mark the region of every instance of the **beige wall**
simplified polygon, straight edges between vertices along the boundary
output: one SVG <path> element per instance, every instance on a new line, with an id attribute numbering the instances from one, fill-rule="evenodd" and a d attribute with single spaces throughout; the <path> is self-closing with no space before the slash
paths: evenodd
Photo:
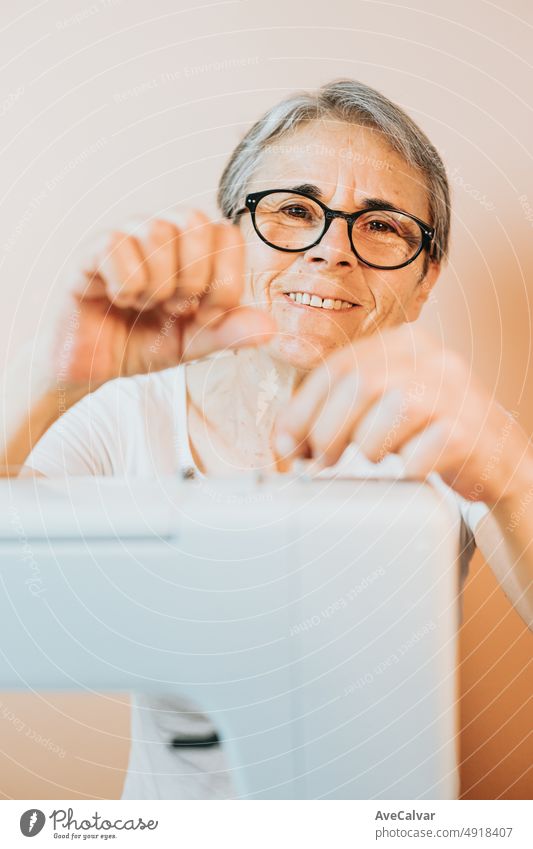
<path id="1" fill-rule="evenodd" d="M 213 209 L 214 188 L 223 163 L 246 126 L 267 106 L 294 88 L 313 87 L 333 77 L 351 75 L 376 86 L 405 107 L 443 152 L 453 182 L 455 214 L 452 257 L 423 320 L 438 334 L 472 360 L 474 370 L 509 408 L 518 410 L 529 432 L 533 427 L 533 392 L 529 378 L 533 281 L 532 67 L 533 12 L 529 0 L 507 0 L 504 10 L 482 0 L 402 3 L 347 0 L 190 2 L 183 0 L 53 0 L 43 4 L 3 2 L 0 24 L 2 146 L 0 218 L 0 357 L 11 360 L 51 320 L 64 280 L 64 268 L 81 238 L 135 211 L 161 211 L 176 203 Z M 467 586 L 462 645 L 463 791 L 471 798 L 524 797 L 532 790 L 525 739 L 531 725 L 525 667 L 531 657 L 531 640 L 485 566 L 477 560 Z M 67 751 L 64 757 L 52 754 L 0 715 L 0 791 L 6 797 L 118 796 L 127 754 L 128 715 L 124 701 L 76 695 L 53 698 L 2 695 L 2 704 L 25 724 Z"/>

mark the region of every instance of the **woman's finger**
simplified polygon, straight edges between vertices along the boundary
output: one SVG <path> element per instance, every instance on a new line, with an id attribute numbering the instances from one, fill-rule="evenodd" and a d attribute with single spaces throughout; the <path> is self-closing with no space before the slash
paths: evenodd
<path id="1" fill-rule="evenodd" d="M 212 278 L 200 303 L 198 318 L 214 317 L 238 306 L 244 289 L 244 245 L 239 228 L 229 224 L 218 224 L 214 231 L 213 258 L 213 265 Z"/>
<path id="2" fill-rule="evenodd" d="M 182 358 L 185 361 L 205 356 L 216 351 L 221 351 L 229 349 L 264 344 L 276 333 L 276 327 L 274 321 L 269 315 L 253 308 L 245 307 L 237 307 L 226 314 L 222 319 L 218 318 L 200 324 L 195 320 L 184 330 Z"/>
<path id="3" fill-rule="evenodd" d="M 186 220 L 178 212 L 172 220 L 176 226 L 180 221 L 182 226 L 177 226 L 176 259 L 176 283 L 175 288 L 164 301 L 163 306 L 166 312 L 186 314 L 194 311 L 209 288 L 213 275 L 214 260 L 215 226 L 203 212 L 195 210 L 187 214 Z"/>
<path id="4" fill-rule="evenodd" d="M 162 219 L 158 219 L 148 222 L 146 229 L 146 235 L 139 241 L 143 254 L 147 273 L 145 288 L 138 293 L 136 306 L 140 310 L 151 309 L 157 304 L 172 296 L 176 290 L 178 263 L 178 242 L 179 234 L 177 228 L 172 222 Z"/>
<path id="5" fill-rule="evenodd" d="M 424 479 L 432 472 L 444 473 L 451 469 L 460 467 L 464 453 L 465 437 L 462 424 L 457 420 L 450 418 L 442 418 L 431 423 L 403 445 L 399 452 L 404 461 L 406 477 Z"/>
<path id="6" fill-rule="evenodd" d="M 387 391 L 356 423 L 351 435 L 352 441 L 356 442 L 368 459 L 373 462 L 380 462 L 387 454 L 395 453 L 416 434 L 438 415 L 439 405 L 434 392 L 430 393 L 426 384 L 418 381 L 412 381 Z"/>
<path id="7" fill-rule="evenodd" d="M 311 447 L 312 456 L 320 460 L 322 464 L 327 466 L 336 463 L 351 440 L 354 428 L 371 404 L 375 401 L 377 389 L 373 392 L 366 391 L 362 383 L 359 372 L 355 370 L 343 376 L 330 391 L 319 409 L 315 411 L 315 420 L 307 440 Z"/>
<path id="8" fill-rule="evenodd" d="M 314 369 L 305 379 L 285 409 L 280 413 L 275 426 L 273 437 L 273 446 L 278 456 L 287 458 L 301 456 L 306 450 L 308 437 L 322 406 L 334 390 L 335 386 L 342 377 L 355 369 L 356 361 L 352 346 L 347 346 L 328 357 L 322 365 Z"/>
<path id="9" fill-rule="evenodd" d="M 138 296 L 147 286 L 147 270 L 143 255 L 136 238 L 120 231 L 116 231 L 111 234 L 107 249 L 99 260 L 96 272 L 103 279 L 107 296 L 110 302 L 121 308 L 134 307 Z"/>

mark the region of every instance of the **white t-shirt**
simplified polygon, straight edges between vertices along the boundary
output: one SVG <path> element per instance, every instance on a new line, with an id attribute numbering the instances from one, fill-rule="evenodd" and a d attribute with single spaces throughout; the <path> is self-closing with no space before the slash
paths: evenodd
<path id="1" fill-rule="evenodd" d="M 26 466 L 50 477 L 69 475 L 91 475 L 153 477 L 175 474 L 201 474 L 193 460 L 187 435 L 187 399 L 184 366 L 177 366 L 160 372 L 110 381 L 72 407 L 47 431 L 26 460 Z M 165 698 L 132 694 L 131 748 L 127 776 L 122 799 L 212 799 L 235 798 L 235 788 L 220 744 L 185 747 L 172 745 L 173 739 L 205 739 L 217 733 L 210 720 L 186 699 L 172 696 Z M 487 508 L 483 504 L 466 502 L 436 478 L 435 482 L 456 505 L 460 527 L 461 575 L 464 581 L 475 546 L 473 529 Z M 398 457 L 390 456 L 377 466 L 369 462 L 353 447 L 328 474 L 332 474 L 349 464 L 352 473 L 370 475 L 389 474 L 397 469 Z"/>

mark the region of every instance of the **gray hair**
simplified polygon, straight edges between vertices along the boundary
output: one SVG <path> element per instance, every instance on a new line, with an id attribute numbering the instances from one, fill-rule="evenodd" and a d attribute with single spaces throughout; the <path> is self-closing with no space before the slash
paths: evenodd
<path id="1" fill-rule="evenodd" d="M 358 81 L 350 79 L 339 79 L 325 85 L 315 92 L 299 92 L 285 99 L 266 112 L 249 130 L 234 151 L 221 176 L 217 197 L 220 210 L 226 218 L 236 220 L 236 213 L 245 195 L 249 181 L 259 162 L 261 154 L 275 141 L 306 122 L 330 118 L 371 128 L 379 132 L 393 149 L 408 163 L 420 171 L 426 182 L 431 224 L 436 231 L 429 258 L 439 263 L 447 254 L 450 228 L 450 193 L 445 168 L 440 156 L 425 134 L 403 110 L 378 91 Z"/>

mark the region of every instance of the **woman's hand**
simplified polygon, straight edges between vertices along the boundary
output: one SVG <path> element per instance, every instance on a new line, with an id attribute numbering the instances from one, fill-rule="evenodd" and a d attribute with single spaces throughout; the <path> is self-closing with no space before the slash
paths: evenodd
<path id="1" fill-rule="evenodd" d="M 244 280 L 244 249 L 238 228 L 228 223 L 213 223 L 203 213 L 183 211 L 168 218 L 149 221 L 141 226 L 118 229 L 108 233 L 87 259 L 79 264 L 65 310 L 61 314 L 53 345 L 54 369 L 62 385 L 73 389 L 90 383 L 92 387 L 119 375 L 125 376 L 161 369 L 229 347 L 259 344 L 268 340 L 274 329 L 271 318 L 258 310 L 239 306 Z"/>
<path id="2" fill-rule="evenodd" d="M 297 456 L 312 456 L 322 465 L 335 464 L 349 443 L 356 442 L 371 461 L 378 462 L 390 453 L 398 453 L 404 458 L 406 475 L 422 479 L 434 470 L 463 497 L 493 504 L 506 497 L 513 498 L 524 486 L 520 471 L 526 459 L 529 470 L 532 465 L 531 447 L 515 416 L 508 413 L 481 387 L 459 355 L 441 348 L 425 333 L 408 323 L 355 342 L 331 354 L 322 365 L 308 375 L 276 423 L 274 444 L 283 466 Z"/>

